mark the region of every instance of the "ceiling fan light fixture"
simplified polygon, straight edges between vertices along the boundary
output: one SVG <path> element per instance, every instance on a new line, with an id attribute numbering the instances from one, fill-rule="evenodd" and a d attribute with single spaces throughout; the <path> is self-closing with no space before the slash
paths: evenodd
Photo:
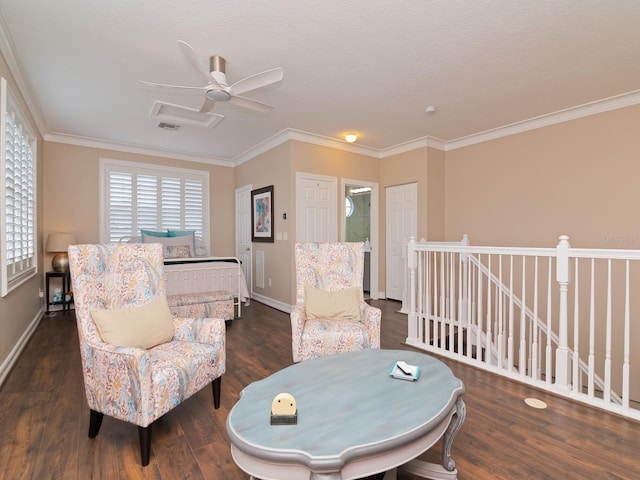
<path id="1" fill-rule="evenodd" d="M 224 102 L 228 101 L 231 97 L 229 93 L 223 90 L 219 89 L 211 89 L 213 90 L 208 90 L 206 93 L 206 97 L 214 101 L 220 102 Z"/>
<path id="2" fill-rule="evenodd" d="M 354 143 L 357 139 L 357 134 L 355 133 L 347 133 L 344 138 L 345 138 L 345 141 L 349 143 Z"/>

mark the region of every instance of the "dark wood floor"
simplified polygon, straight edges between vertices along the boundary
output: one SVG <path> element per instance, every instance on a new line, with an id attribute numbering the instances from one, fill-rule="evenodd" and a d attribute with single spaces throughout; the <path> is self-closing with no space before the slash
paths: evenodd
<path id="1" fill-rule="evenodd" d="M 233 463 L 225 428 L 227 414 L 246 385 L 291 364 L 289 315 L 255 302 L 243 310 L 243 318 L 234 321 L 227 331 L 227 373 L 223 376 L 221 408 L 213 408 L 210 388 L 202 390 L 154 424 L 151 461 L 148 467 L 140 467 L 137 430 L 135 426 L 105 417 L 99 436 L 92 440 L 87 438 L 88 410 L 85 402 L 77 337 L 73 314 L 44 318 L 0 391 L 0 475 L 5 479 L 195 479 L 248 479 Z M 459 480 L 533 479 L 640 479 L 640 425 L 457 363 L 446 361 L 455 374 L 465 382 L 467 418 L 453 445 L 452 454 L 457 463 Z M 409 349 L 403 342 L 406 336 L 406 316 L 394 312 L 400 307 L 397 302 L 371 301 L 383 310 L 382 348 Z M 548 403 L 547 410 L 531 409 L 522 401 L 528 397 L 536 397 Z M 423 455 L 427 459 L 439 461 L 440 445 Z M 414 480 L 412 476 L 399 474 L 399 479 Z"/>

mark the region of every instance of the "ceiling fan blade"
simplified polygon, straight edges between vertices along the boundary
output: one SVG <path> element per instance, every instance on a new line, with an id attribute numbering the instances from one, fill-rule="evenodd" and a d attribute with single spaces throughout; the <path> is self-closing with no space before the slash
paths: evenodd
<path id="1" fill-rule="evenodd" d="M 215 101 L 205 96 L 205 99 L 199 111 L 201 113 L 208 113 L 212 111 L 216 103 Z"/>
<path id="2" fill-rule="evenodd" d="M 140 83 L 146 86 L 164 88 L 170 89 L 193 90 L 205 91 L 210 88 L 208 85 L 203 87 L 193 86 L 171 85 L 145 81 L 140 80 Z"/>
<path id="3" fill-rule="evenodd" d="M 236 95 L 244 93 L 279 82 L 283 79 L 283 70 L 280 66 L 245 78 L 236 82 L 229 87 L 229 91 L 232 95 Z"/>
<path id="4" fill-rule="evenodd" d="M 207 84 L 212 83 L 217 84 L 217 80 L 213 79 L 211 74 L 206 67 L 206 66 L 201 63 L 194 48 L 184 41 L 178 40 L 178 44 L 181 52 L 188 64 L 203 82 Z"/>
<path id="5" fill-rule="evenodd" d="M 245 108 L 264 113 L 268 112 L 274 109 L 274 107 L 270 105 L 248 98 L 239 96 L 231 96 L 228 102 Z"/>

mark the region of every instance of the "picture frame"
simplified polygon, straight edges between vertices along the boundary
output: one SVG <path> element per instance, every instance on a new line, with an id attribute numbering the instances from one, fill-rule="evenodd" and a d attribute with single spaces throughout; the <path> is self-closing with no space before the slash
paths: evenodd
<path id="1" fill-rule="evenodd" d="M 252 242 L 274 242 L 273 215 L 273 201 L 274 187 L 272 185 L 251 191 L 251 208 L 252 230 Z"/>

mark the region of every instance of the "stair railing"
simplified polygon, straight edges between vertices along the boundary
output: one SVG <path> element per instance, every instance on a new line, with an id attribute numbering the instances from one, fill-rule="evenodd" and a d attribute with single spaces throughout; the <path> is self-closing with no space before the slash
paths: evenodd
<path id="1" fill-rule="evenodd" d="M 640 384 L 631 384 L 632 372 L 640 372 L 640 353 L 631 357 L 631 342 L 640 336 L 640 325 L 631 324 L 632 312 L 640 312 L 640 299 L 631 298 L 632 285 L 640 284 L 640 250 L 576 249 L 570 247 L 567 237 L 562 236 L 556 248 L 470 247 L 467 236 L 460 242 L 409 242 L 407 259 L 408 281 L 408 344 L 445 356 L 624 415 L 640 419 L 640 412 L 634 399 L 640 398 Z"/>

